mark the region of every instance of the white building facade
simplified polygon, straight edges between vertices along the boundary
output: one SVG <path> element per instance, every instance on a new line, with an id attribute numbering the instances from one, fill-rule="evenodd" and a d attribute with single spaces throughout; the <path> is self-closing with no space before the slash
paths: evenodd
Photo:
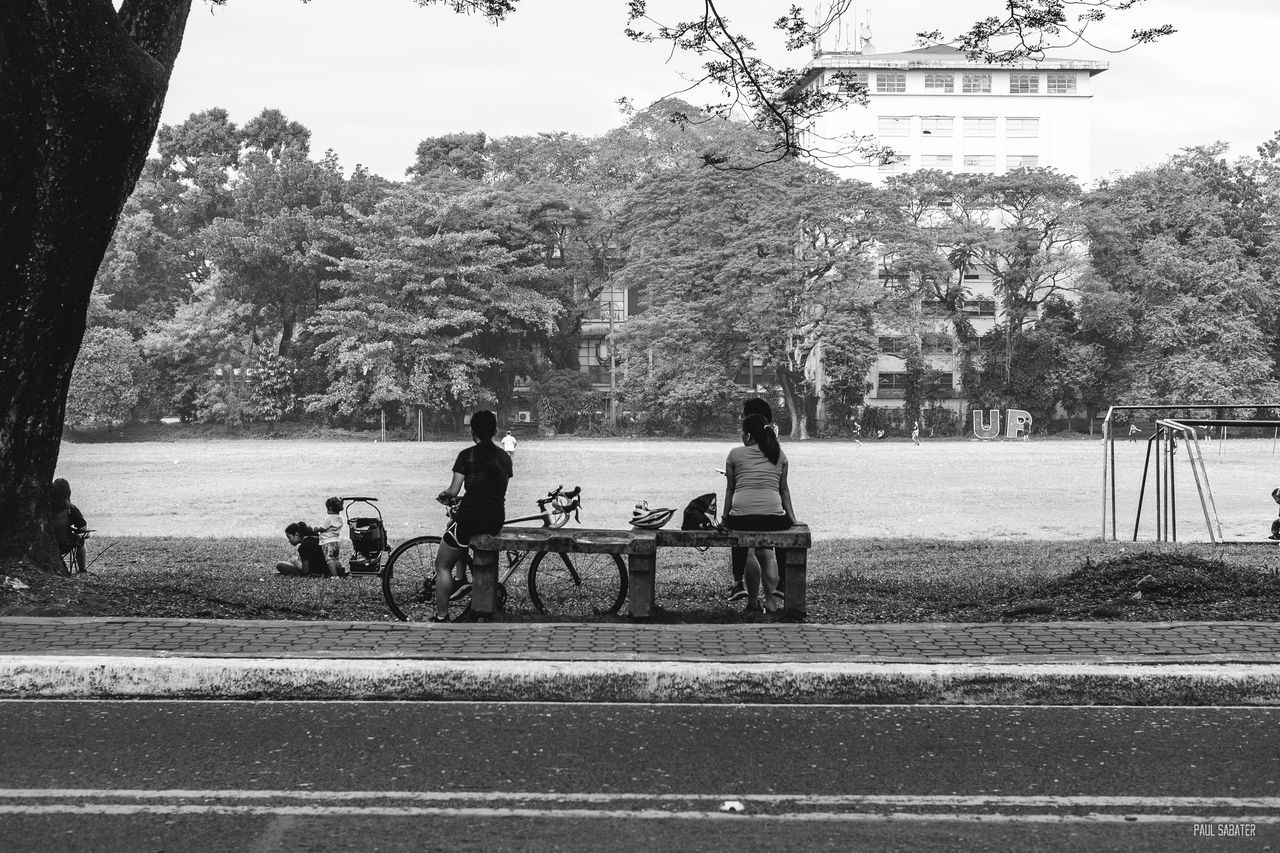
<path id="1" fill-rule="evenodd" d="M 1093 76 L 1106 70 L 1107 63 L 1059 58 L 1001 66 L 972 62 L 960 51 L 944 45 L 897 53 L 821 52 L 806 66 L 802 88 L 861 87 L 868 93 L 868 103 L 821 116 L 803 141 L 821 163 L 843 177 L 878 185 L 890 176 L 925 169 L 962 173 L 1002 174 L 1015 169 L 1051 167 L 1085 185 L 1092 179 L 1090 110 Z M 959 371 L 945 320 L 930 322 L 925 309 L 926 326 L 921 339 L 924 363 L 938 378 L 927 395 L 930 404 L 963 413 Z M 902 407 L 907 379 L 905 356 L 910 342 L 906 336 L 887 329 L 879 338 L 880 356 L 869 374 L 866 404 L 886 408 Z M 969 268 L 959 273 L 970 296 L 964 305 L 976 333 L 982 335 L 996 325 L 1000 315 L 988 271 Z M 892 149 L 893 156 L 880 160 L 854 150 L 844 139 L 856 138 Z"/>

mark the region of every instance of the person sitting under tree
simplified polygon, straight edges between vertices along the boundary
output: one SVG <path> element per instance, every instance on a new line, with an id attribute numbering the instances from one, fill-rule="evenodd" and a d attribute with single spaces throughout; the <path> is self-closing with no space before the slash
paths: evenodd
<path id="1" fill-rule="evenodd" d="M 1274 540 L 1280 540 L 1280 517 L 1278 517 L 1271 523 L 1271 531 L 1269 539 Z M 1276 488 L 1272 490 L 1271 495 L 1276 504 L 1280 505 L 1280 488 Z"/>
<path id="2" fill-rule="evenodd" d="M 87 522 L 81 512 L 71 501 L 71 488 L 68 480 L 61 478 L 53 480 L 51 491 L 50 522 L 61 553 L 64 557 L 74 550 L 76 559 L 73 565 L 81 572 L 86 571 L 86 556 L 83 538 L 76 537 L 74 533 L 87 527 Z"/>

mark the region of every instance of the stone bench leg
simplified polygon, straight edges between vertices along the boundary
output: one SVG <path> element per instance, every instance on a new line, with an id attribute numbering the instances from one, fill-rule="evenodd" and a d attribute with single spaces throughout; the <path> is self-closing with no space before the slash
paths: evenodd
<path id="1" fill-rule="evenodd" d="M 784 579 L 785 585 L 784 611 L 791 616 L 803 618 L 806 613 L 806 584 L 807 550 L 794 548 L 789 549 L 777 548 L 776 553 L 780 576 Z"/>
<path id="2" fill-rule="evenodd" d="M 475 550 L 472 557 L 471 566 L 473 584 L 470 605 L 474 614 L 482 617 L 491 616 L 496 612 L 498 576 L 498 552 Z"/>
<path id="3" fill-rule="evenodd" d="M 629 615 L 633 618 L 648 618 L 651 614 L 655 594 L 654 583 L 654 576 L 656 564 L 656 555 L 631 554 L 627 556 L 628 576 L 628 585 L 627 606 Z"/>

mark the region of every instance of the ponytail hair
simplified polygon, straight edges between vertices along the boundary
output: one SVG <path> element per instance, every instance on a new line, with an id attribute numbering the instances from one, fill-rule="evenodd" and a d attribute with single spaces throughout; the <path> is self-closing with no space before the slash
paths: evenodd
<path id="1" fill-rule="evenodd" d="M 763 416 L 758 414 L 752 414 L 743 419 L 742 426 L 743 432 L 749 435 L 755 443 L 759 447 L 771 464 L 778 464 L 781 451 L 777 438 L 773 431 L 769 429 Z"/>
<path id="2" fill-rule="evenodd" d="M 477 440 L 483 453 L 487 453 L 489 449 L 494 447 L 492 440 L 496 434 L 497 428 L 497 418 L 494 412 L 487 410 L 480 410 L 473 413 L 470 422 L 470 427 L 473 438 Z"/>

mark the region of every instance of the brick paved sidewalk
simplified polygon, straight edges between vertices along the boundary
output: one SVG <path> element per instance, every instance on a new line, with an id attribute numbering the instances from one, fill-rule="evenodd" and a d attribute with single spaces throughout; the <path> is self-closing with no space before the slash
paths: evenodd
<path id="1" fill-rule="evenodd" d="M 1019 624 L 818 625 L 802 624 L 664 625 L 552 623 L 500 623 L 439 626 L 390 623 L 191 620 L 119 618 L 10 618 L 0 618 L 0 656 L 91 655 L 216 658 L 483 661 L 675 661 L 693 663 L 809 662 L 974 662 L 1033 663 L 1074 661 L 1096 663 L 1280 663 L 1280 623 L 1087 623 L 1053 622 Z"/>

